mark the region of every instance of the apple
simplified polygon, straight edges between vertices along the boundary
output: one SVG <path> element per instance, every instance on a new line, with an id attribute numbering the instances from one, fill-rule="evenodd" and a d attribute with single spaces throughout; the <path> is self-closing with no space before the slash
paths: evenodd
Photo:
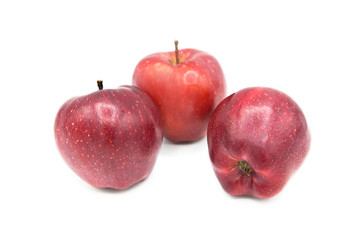
<path id="1" fill-rule="evenodd" d="M 96 188 L 102 188 L 125 189 L 138 182 L 148 177 L 152 170 L 162 143 L 163 135 L 162 135 L 160 114 L 156 106 L 148 95 L 134 86 L 122 86 L 117 89 L 102 90 L 102 81 L 98 81 L 99 90 L 87 95 L 70 99 L 58 111 L 55 122 L 55 137 L 58 148 L 67 165 L 82 179 Z"/>
<path id="2" fill-rule="evenodd" d="M 305 116 L 297 104 L 287 95 L 277 90 L 263 87 L 254 87 L 241 90 L 225 98 L 218 106 L 212 115 L 208 127 L 207 138 L 210 158 L 216 175 L 223 189 L 231 195 L 249 195 L 263 199 L 272 197 L 281 191 L 289 179 L 301 165 L 310 148 L 310 136 Z"/>
<path id="3" fill-rule="evenodd" d="M 175 40 L 175 51 L 171 52 L 163 52 L 150 55 L 141 60 L 136 67 L 133 76 L 133 85 L 137 86 L 150 95 L 158 107 L 162 117 L 164 136 L 172 142 L 196 141 L 206 135 L 207 125 L 211 114 L 215 108 L 225 96 L 225 81 L 223 72 L 217 60 L 212 56 L 204 52 L 193 49 L 186 49 L 178 50 L 178 42 Z"/>

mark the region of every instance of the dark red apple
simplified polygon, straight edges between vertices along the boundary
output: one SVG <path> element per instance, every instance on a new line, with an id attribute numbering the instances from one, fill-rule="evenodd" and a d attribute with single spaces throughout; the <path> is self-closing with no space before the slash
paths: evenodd
<path id="1" fill-rule="evenodd" d="M 222 70 L 217 60 L 207 53 L 193 49 L 189 49 L 177 50 L 177 41 L 175 41 L 176 51 L 174 52 L 156 53 L 148 56 L 141 60 L 138 64 L 133 75 L 133 84 L 143 90 L 150 95 L 158 107 L 160 111 L 163 123 L 164 136 L 171 141 L 176 142 L 193 141 L 205 136 L 208 122 L 211 114 L 217 105 L 225 96 L 225 82 Z"/>
<path id="2" fill-rule="evenodd" d="M 209 120 L 207 137 L 210 156 L 215 173 L 224 190 L 231 195 L 250 195 L 260 198 L 270 198 L 281 191 L 291 176 L 301 165 L 310 147 L 310 136 L 306 120 L 303 113 L 299 107 L 290 97 L 279 91 L 268 88 L 257 87 L 244 89 L 229 96 L 220 103 Z"/>
<path id="3" fill-rule="evenodd" d="M 139 89 L 133 86 L 123 86 L 117 89 L 102 90 L 102 82 L 98 81 L 100 90 L 85 96 L 76 97 L 69 100 L 60 108 L 55 121 L 55 139 L 62 156 L 70 168 L 85 181 L 97 188 L 125 189 L 134 184 L 148 177 L 152 170 L 162 143 L 161 119 L 157 108 L 149 96 Z"/>

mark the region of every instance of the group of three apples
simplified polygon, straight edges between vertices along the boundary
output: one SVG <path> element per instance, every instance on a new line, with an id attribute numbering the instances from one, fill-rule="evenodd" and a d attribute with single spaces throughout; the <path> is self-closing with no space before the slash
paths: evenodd
<path id="1" fill-rule="evenodd" d="M 175 40 L 176 51 L 152 54 L 141 60 L 136 67 L 133 77 L 133 86 L 122 86 L 116 89 L 103 90 L 102 81 L 98 81 L 99 90 L 88 95 L 70 99 L 60 108 L 55 121 L 55 139 L 62 156 L 70 168 L 85 181 L 97 188 L 105 188 L 124 189 L 148 177 L 152 170 L 161 147 L 163 136 L 173 142 L 195 141 L 207 135 L 210 158 L 217 178 L 226 192 L 232 195 L 252 195 L 259 198 L 269 198 L 280 192 L 290 177 L 300 166 L 309 150 L 310 136 L 305 118 L 299 106 L 289 97 L 283 93 L 273 89 L 260 87 L 243 89 L 225 98 L 225 79 L 218 61 L 212 56 L 204 52 L 193 49 L 178 50 Z"/>

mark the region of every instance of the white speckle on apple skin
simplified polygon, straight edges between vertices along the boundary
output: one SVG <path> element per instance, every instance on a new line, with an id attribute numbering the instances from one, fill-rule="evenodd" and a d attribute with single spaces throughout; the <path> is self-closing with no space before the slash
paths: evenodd
<path id="1" fill-rule="evenodd" d="M 188 85 L 189 84 L 196 84 L 198 80 L 199 75 L 198 74 L 197 72 L 193 71 L 189 70 L 191 71 L 187 71 L 184 75 L 184 83 Z"/>

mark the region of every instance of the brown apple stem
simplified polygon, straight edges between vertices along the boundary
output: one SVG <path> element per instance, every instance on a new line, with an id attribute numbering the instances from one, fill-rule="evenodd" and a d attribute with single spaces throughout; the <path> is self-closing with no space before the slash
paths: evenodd
<path id="1" fill-rule="evenodd" d="M 97 80 L 97 83 L 99 90 L 103 90 L 103 80 Z"/>
<path id="2" fill-rule="evenodd" d="M 238 166 L 240 170 L 241 170 L 246 174 L 248 175 L 246 176 L 250 176 L 250 173 L 254 171 L 252 169 L 246 160 L 241 161 L 239 162 L 239 166 Z"/>
<path id="3" fill-rule="evenodd" d="M 176 40 L 174 41 L 175 45 L 175 53 L 176 61 L 176 65 L 179 64 L 179 60 L 178 45 L 178 40 Z"/>

